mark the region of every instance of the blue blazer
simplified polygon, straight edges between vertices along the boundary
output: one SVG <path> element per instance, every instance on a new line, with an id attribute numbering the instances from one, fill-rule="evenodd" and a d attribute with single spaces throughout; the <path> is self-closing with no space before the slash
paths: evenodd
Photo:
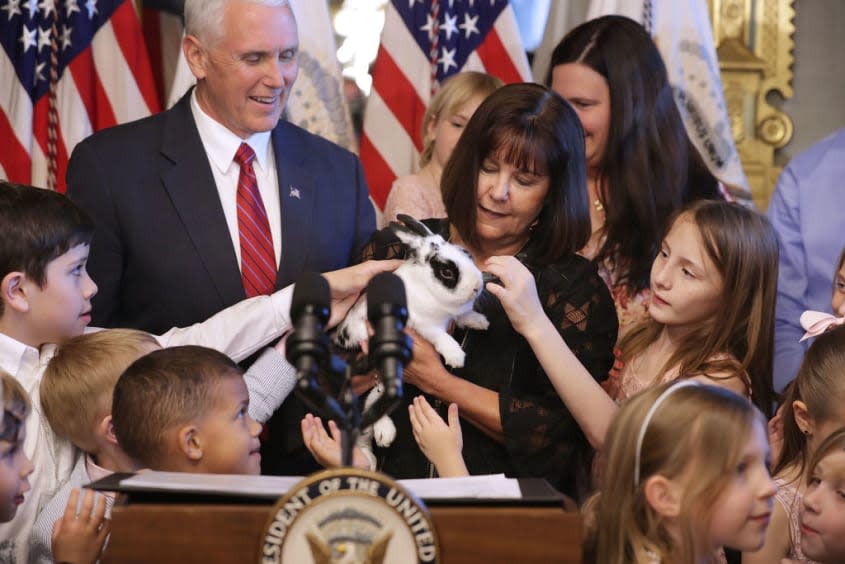
<path id="1" fill-rule="evenodd" d="M 245 298 L 238 263 L 209 164 L 191 112 L 189 91 L 172 109 L 147 118 L 99 132 L 75 146 L 68 168 L 68 195 L 91 214 L 97 226 L 87 268 L 100 289 L 93 301 L 93 324 L 104 327 L 135 327 L 158 334 L 174 326 L 184 326 L 198 322 Z M 290 284 L 304 271 L 328 271 L 349 265 L 375 229 L 375 218 L 360 162 L 355 155 L 288 122 L 280 121 L 270 136 L 279 174 L 282 244 L 277 289 Z M 298 188 L 298 198 L 291 196 L 291 187 Z"/>

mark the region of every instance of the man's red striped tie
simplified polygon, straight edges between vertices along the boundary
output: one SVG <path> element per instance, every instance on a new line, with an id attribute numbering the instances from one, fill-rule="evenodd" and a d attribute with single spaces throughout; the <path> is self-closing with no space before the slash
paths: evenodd
<path id="1" fill-rule="evenodd" d="M 245 143 L 241 143 L 234 160 L 240 165 L 237 194 L 237 214 L 241 254 L 242 280 L 247 297 L 272 294 L 275 288 L 277 268 L 269 223 L 258 187 L 252 163 L 256 153 Z"/>

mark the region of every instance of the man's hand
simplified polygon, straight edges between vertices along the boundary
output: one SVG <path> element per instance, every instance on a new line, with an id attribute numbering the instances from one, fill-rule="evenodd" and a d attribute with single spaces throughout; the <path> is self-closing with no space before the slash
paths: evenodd
<path id="1" fill-rule="evenodd" d="M 404 261 L 397 259 L 390 260 L 372 260 L 353 266 L 322 274 L 329 283 L 331 291 L 331 315 L 328 324 L 329 328 L 336 326 L 345 316 L 373 276 L 379 273 L 387 271 L 393 271 L 401 265 Z"/>

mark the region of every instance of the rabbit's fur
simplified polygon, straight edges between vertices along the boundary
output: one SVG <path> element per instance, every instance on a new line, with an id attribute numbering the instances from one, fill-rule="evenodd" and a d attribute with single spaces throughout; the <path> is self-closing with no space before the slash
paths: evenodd
<path id="1" fill-rule="evenodd" d="M 408 326 L 428 340 L 443 358 L 446 365 L 457 368 L 464 365 L 465 353 L 448 331 L 452 320 L 460 327 L 483 330 L 488 329 L 489 323 L 484 315 L 473 310 L 473 305 L 483 288 L 482 274 L 466 250 L 445 240 L 432 232 L 423 224 L 408 216 L 402 215 L 397 217 L 405 226 L 392 222 L 391 227 L 397 236 L 410 249 L 406 261 L 394 271 L 403 281 L 406 291 L 408 310 Z M 360 342 L 368 339 L 366 295 L 362 295 L 339 325 L 333 339 L 342 348 L 355 349 Z M 378 445 L 387 446 L 392 443 L 396 432 L 392 421 L 385 415 L 372 427 Z M 379 385 L 366 397 L 365 410 L 381 395 L 381 389 Z M 364 441 L 369 445 L 371 430 L 363 430 L 359 446 Z"/>

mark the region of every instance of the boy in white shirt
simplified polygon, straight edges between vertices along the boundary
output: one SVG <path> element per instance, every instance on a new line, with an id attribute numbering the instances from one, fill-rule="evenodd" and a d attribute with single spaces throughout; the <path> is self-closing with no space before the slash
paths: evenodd
<path id="1" fill-rule="evenodd" d="M 86 263 L 94 228 L 91 219 L 69 199 L 56 192 L 0 181 L 0 225 L 4 228 L 0 241 L 0 366 L 21 384 L 32 400 L 32 410 L 26 420 L 27 434 L 22 447 L 36 468 L 30 477 L 32 492 L 25 499 L 13 521 L 0 526 L 0 562 L 13 564 L 28 562 L 28 539 L 37 514 L 69 477 L 76 463 L 77 451 L 69 441 L 58 438 L 49 426 L 43 423 L 39 386 L 44 369 L 60 344 L 84 332 L 90 320 L 91 300 L 98 289 L 86 272 Z M 156 339 L 162 347 L 195 344 L 212 347 L 238 362 L 292 328 L 289 314 L 292 286 L 269 296 L 260 296 L 240 302 L 201 324 L 182 329 L 173 329 Z M 369 262 L 325 275 L 332 289 L 332 323 L 340 319 L 372 276 L 379 271 L 396 269 L 397 261 Z M 294 372 L 279 353 L 270 349 L 265 355 L 287 371 L 284 380 L 291 386 Z M 272 374 L 259 395 L 272 396 L 278 386 Z"/>

